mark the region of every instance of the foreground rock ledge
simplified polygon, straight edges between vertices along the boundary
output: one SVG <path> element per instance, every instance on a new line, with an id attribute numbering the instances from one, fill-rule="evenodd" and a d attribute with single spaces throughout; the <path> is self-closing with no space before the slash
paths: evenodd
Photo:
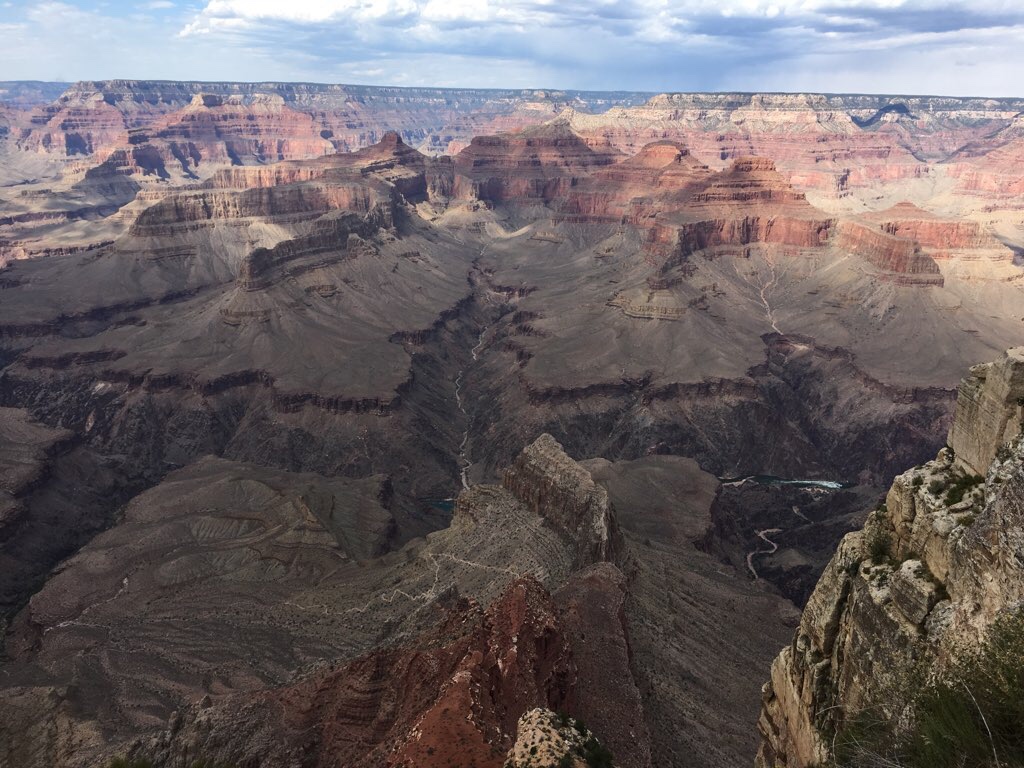
<path id="1" fill-rule="evenodd" d="M 897 476 L 884 504 L 870 516 L 863 530 L 845 536 L 806 606 L 793 643 L 782 651 L 772 665 L 770 681 L 763 687 L 763 705 L 758 725 L 763 739 L 755 763 L 758 768 L 797 768 L 830 762 L 833 736 L 842 730 L 845 720 L 893 686 L 917 660 L 924 659 L 941 666 L 956 658 L 960 648 L 976 645 L 1000 616 L 1021 606 L 1024 589 L 1024 346 L 1007 351 L 997 362 L 974 367 L 961 384 L 949 444 L 933 461 Z M 902 703 L 891 701 L 888 717 L 896 716 Z M 946 489 L 956 485 L 965 489 L 960 499 Z"/>

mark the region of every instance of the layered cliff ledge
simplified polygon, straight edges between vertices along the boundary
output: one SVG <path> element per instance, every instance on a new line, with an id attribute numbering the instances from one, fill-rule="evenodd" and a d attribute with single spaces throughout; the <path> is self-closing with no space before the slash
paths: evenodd
<path id="1" fill-rule="evenodd" d="M 961 385 L 949 444 L 935 460 L 897 476 L 883 504 L 871 514 L 863 530 L 846 535 L 809 600 L 794 640 L 776 659 L 763 692 L 763 707 L 758 726 L 763 739 L 755 764 L 760 768 L 833 764 L 836 746 L 865 712 L 882 721 L 913 718 L 905 682 L 923 667 L 935 679 L 987 641 L 993 627 L 1006 615 L 1020 614 L 1024 593 L 1024 348 L 1018 346 L 993 363 L 975 367 Z"/>
<path id="2" fill-rule="evenodd" d="M 596 483 L 589 472 L 566 455 L 559 443 L 550 434 L 543 434 L 533 443 L 525 448 L 510 468 L 504 474 L 503 485 L 532 511 L 540 515 L 553 527 L 574 543 L 579 565 L 611 559 L 616 543 L 617 532 L 614 515 L 607 491 Z"/>

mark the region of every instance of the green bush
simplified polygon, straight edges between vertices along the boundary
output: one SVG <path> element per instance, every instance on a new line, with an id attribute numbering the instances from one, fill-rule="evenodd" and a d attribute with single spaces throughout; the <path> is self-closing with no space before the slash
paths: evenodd
<path id="1" fill-rule="evenodd" d="M 900 768 L 1007 768 L 1024 765 L 1024 612 L 997 622 L 984 646 L 963 657 L 939 678 L 913 686 L 907 702 L 912 716 L 908 718 L 888 718 L 866 709 L 852 718 L 836 738 L 837 765 L 847 768 L 874 768 L 879 765 Z"/>
<path id="2" fill-rule="evenodd" d="M 953 505 L 962 501 L 967 492 L 983 482 L 983 477 L 976 475 L 969 475 L 965 474 L 960 476 L 953 480 L 947 491 L 945 500 L 947 505 Z"/>
<path id="3" fill-rule="evenodd" d="M 915 475 L 912 481 L 912 487 L 917 488 L 923 485 L 923 476 L 919 475 Z"/>
<path id="4" fill-rule="evenodd" d="M 930 482 L 928 488 L 929 493 L 936 496 L 940 494 L 946 487 L 946 482 L 940 479 L 935 479 Z"/>
<path id="5" fill-rule="evenodd" d="M 889 559 L 891 552 L 891 540 L 888 534 L 884 531 L 880 529 L 874 529 L 869 536 L 867 543 L 867 549 L 870 559 L 876 564 L 880 564 L 885 562 Z"/>
<path id="6" fill-rule="evenodd" d="M 613 757 L 611 751 L 598 742 L 595 738 L 590 737 L 584 745 L 584 758 L 589 768 L 612 768 L 613 762 Z"/>

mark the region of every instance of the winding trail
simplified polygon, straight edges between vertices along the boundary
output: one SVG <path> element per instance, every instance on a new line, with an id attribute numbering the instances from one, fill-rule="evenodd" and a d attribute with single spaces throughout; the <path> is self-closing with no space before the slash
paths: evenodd
<path id="1" fill-rule="evenodd" d="M 769 302 L 767 296 L 767 292 L 771 289 L 775 288 L 779 281 L 780 276 L 776 270 L 774 262 L 766 254 L 765 259 L 769 267 L 771 274 L 771 278 L 764 283 L 759 293 L 760 300 L 764 307 L 768 321 L 775 332 L 782 335 L 775 318 L 774 311 Z"/>
<path id="2" fill-rule="evenodd" d="M 464 491 L 469 489 L 468 472 L 473 462 L 469 459 L 467 447 L 469 438 L 470 417 L 463 403 L 462 394 L 463 378 L 467 370 L 463 369 L 459 372 L 455 380 L 455 393 L 456 405 L 467 421 L 459 447 L 459 461 L 461 465 L 460 476 Z M 477 343 L 471 350 L 472 361 L 476 362 L 485 343 L 485 335 L 489 327 L 485 326 L 480 332 Z"/>
<path id="3" fill-rule="evenodd" d="M 770 255 L 765 254 L 764 259 L 769 269 L 770 275 L 767 280 L 762 282 L 759 289 L 751 279 L 741 273 L 738 264 L 734 262 L 734 269 L 739 279 L 753 289 L 758 290 L 758 298 L 764 309 L 766 317 L 772 329 L 779 335 L 784 335 L 778 325 L 775 316 L 775 312 L 768 298 L 769 292 L 775 288 L 786 271 L 780 273 L 777 269 L 775 264 Z"/>
<path id="4" fill-rule="evenodd" d="M 421 603 L 414 613 L 427 605 L 449 587 L 458 584 L 458 579 L 454 577 L 447 587 L 440 587 L 441 579 L 441 560 L 446 560 L 458 567 L 462 567 L 504 573 L 515 579 L 523 579 L 524 575 L 542 578 L 545 574 L 528 571 L 524 574 L 509 567 L 495 566 L 468 560 L 449 553 L 428 553 L 427 557 L 433 567 L 433 579 L 430 587 L 415 594 L 410 593 L 400 588 L 374 595 L 363 606 L 351 608 L 345 611 L 346 614 L 367 612 L 375 602 L 390 605 L 400 598 L 415 603 Z M 287 603 L 302 610 L 323 609 L 326 616 L 328 609 L 326 605 L 303 606 L 292 603 Z"/>
<path id="5" fill-rule="evenodd" d="M 470 432 L 470 417 L 465 407 L 462 396 L 463 379 L 468 369 L 463 368 L 458 373 L 455 379 L 455 397 L 457 408 L 464 415 L 466 427 L 463 432 L 459 447 L 460 479 L 464 490 L 469 490 L 468 472 L 472 465 L 472 462 L 468 455 L 468 444 Z M 490 328 L 486 324 L 480 331 L 476 344 L 471 350 L 471 362 L 476 363 L 485 343 L 485 335 Z M 485 243 L 474 262 L 473 269 L 477 269 L 477 263 L 484 255 L 488 247 Z M 472 276 L 469 280 L 472 284 Z"/>
<path id="6" fill-rule="evenodd" d="M 769 549 L 760 549 L 749 552 L 746 558 L 747 566 L 755 580 L 760 578 L 753 564 L 753 560 L 756 556 L 766 554 L 773 554 L 779 549 L 778 544 L 771 540 L 768 536 L 783 532 L 784 529 L 774 528 L 761 530 L 756 532 L 757 537 L 769 545 Z"/>
<path id="7" fill-rule="evenodd" d="M 43 633 L 44 635 L 53 630 L 61 629 L 70 626 L 79 626 L 101 628 L 106 628 L 101 625 L 94 625 L 81 621 L 89 612 L 104 605 L 114 602 L 126 592 L 129 586 L 129 576 L 125 576 L 120 587 L 113 596 L 87 606 L 79 613 L 77 617 L 63 621 L 51 626 L 44 628 Z"/>

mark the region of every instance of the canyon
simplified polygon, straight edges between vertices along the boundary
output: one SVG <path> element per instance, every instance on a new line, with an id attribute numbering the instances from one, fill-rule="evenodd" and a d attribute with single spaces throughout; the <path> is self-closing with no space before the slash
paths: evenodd
<path id="1" fill-rule="evenodd" d="M 832 629 L 862 637 L 861 611 L 916 610 L 920 581 L 885 571 L 891 602 L 878 596 L 883 573 L 864 559 L 862 527 L 880 527 L 943 582 L 953 557 L 922 521 L 938 514 L 954 531 L 963 512 L 925 511 L 916 476 L 987 472 L 1000 451 L 1002 489 L 987 485 L 970 534 L 986 531 L 990 496 L 1016 493 L 1015 454 L 1001 450 L 1019 421 L 1019 346 L 1024 337 L 1024 209 L 1014 191 L 1024 178 L 1016 157 L 1022 100 L 929 97 L 489 91 L 320 85 L 107 81 L 55 87 L 0 85 L 0 735 L 0 763 L 82 767 L 129 755 L 168 767 L 210 759 L 237 766 L 526 765 L 536 756 L 580 768 L 607 749 L 618 766 L 733 766 L 759 762 L 803 767 L 830 758 L 819 712 L 864 699 L 853 666 L 814 667 L 836 650 Z M 818 481 L 798 484 L 759 482 L 761 476 Z"/>

